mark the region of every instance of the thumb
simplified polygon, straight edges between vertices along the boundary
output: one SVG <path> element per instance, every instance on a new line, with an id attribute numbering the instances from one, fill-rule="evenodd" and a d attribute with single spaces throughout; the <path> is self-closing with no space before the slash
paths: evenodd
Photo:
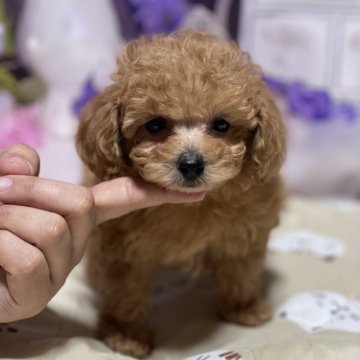
<path id="1" fill-rule="evenodd" d="M 7 175 L 30 175 L 37 176 L 39 172 L 40 164 L 39 156 L 35 150 L 28 146 L 23 144 L 16 144 L 18 145 L 13 145 L 6 148 L 0 148 L 0 176 Z"/>
<path id="2" fill-rule="evenodd" d="M 182 203 L 197 202 L 203 200 L 205 195 L 203 192 L 199 193 L 185 193 L 167 190 L 156 185 L 144 181 L 140 179 L 136 179 L 127 177 L 123 177 L 100 183 L 91 188 L 95 201 L 97 217 L 97 225 L 108 220 L 119 217 L 138 209 L 160 205 L 166 203 Z"/>

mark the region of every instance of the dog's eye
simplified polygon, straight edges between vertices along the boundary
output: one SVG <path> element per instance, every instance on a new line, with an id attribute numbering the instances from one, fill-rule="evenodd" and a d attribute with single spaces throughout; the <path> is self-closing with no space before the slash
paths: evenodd
<path id="1" fill-rule="evenodd" d="M 221 118 L 218 118 L 214 120 L 212 124 L 212 130 L 219 133 L 224 133 L 228 131 L 230 127 L 230 125 L 226 120 Z"/>
<path id="2" fill-rule="evenodd" d="M 156 118 L 155 118 L 149 121 L 145 124 L 145 127 L 149 133 L 154 134 L 158 133 L 163 130 L 166 129 L 167 124 L 165 119 L 160 117 Z"/>

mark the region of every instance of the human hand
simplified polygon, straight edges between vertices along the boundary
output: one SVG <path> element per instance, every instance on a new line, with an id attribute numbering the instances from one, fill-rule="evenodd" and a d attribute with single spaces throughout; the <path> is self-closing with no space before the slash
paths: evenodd
<path id="1" fill-rule="evenodd" d="M 91 191 L 83 187 L 58 181 L 42 179 L 37 177 L 40 165 L 38 156 L 34 150 L 22 145 L 18 145 L 0 151 L 0 230 L 0 322 L 14 321 L 35 315 L 41 311 L 64 283 L 72 268 L 80 261 L 85 248 L 86 240 L 94 226 L 95 212 L 94 200 Z"/>
<path id="2" fill-rule="evenodd" d="M 187 195 L 175 192 L 170 192 L 148 183 L 128 178 L 121 178 L 98 184 L 91 189 L 58 181 L 37 178 L 40 165 L 38 154 L 28 146 L 17 145 L 0 151 L 0 318 L 0 322 L 8 322 L 30 317 L 39 313 L 62 286 L 71 270 L 80 260 L 84 252 L 86 241 L 96 224 L 120 216 L 137 209 L 167 203 L 191 202 L 202 200 L 204 194 L 195 194 Z"/>

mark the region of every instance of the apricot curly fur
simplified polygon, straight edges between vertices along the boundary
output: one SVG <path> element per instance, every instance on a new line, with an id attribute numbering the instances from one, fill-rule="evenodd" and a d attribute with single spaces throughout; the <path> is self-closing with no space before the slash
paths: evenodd
<path id="1" fill-rule="evenodd" d="M 279 171 L 285 157 L 285 129 L 269 92 L 262 80 L 261 71 L 237 45 L 197 31 L 183 31 L 170 36 L 155 36 L 151 38 L 142 38 L 129 44 L 117 61 L 117 70 L 112 77 L 113 83 L 91 102 L 84 111 L 77 139 L 77 145 L 80 156 L 99 181 L 122 176 L 138 176 L 167 188 L 180 191 L 206 191 L 206 198 L 199 204 L 168 204 L 141 210 L 103 224 L 89 246 L 89 270 L 91 281 L 98 290 L 100 305 L 99 333 L 112 349 L 138 357 L 145 357 L 151 349 L 151 338 L 146 328 L 149 299 L 153 290 L 154 273 L 161 266 L 178 266 L 193 272 L 207 271 L 213 275 L 218 294 L 219 312 L 222 319 L 247 325 L 255 325 L 270 319 L 270 308 L 259 299 L 258 285 L 263 265 L 269 233 L 277 224 L 283 200 L 283 188 Z M 178 156 L 187 151 L 195 151 L 203 156 L 206 169 L 198 181 L 189 187 L 176 167 Z M 150 134 L 143 125 L 157 116 L 166 120 L 166 129 L 159 134 Z M 227 134 L 214 134 L 210 127 L 214 118 L 225 118 L 231 126 Z"/>

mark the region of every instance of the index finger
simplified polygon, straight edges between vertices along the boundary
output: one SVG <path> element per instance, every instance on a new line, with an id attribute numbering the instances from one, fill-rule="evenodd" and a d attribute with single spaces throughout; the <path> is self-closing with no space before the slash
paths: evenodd
<path id="1" fill-rule="evenodd" d="M 74 251 L 77 260 L 80 260 L 86 239 L 93 229 L 95 224 L 94 200 L 91 191 L 84 187 L 64 182 L 34 177 L 17 175 L 19 176 L 12 176 L 0 177 L 0 202 L 5 203 L 32 207 L 58 214 L 65 218 L 68 224 L 73 240 Z"/>
<path id="2" fill-rule="evenodd" d="M 96 219 L 97 224 L 111 219 L 116 218 L 138 209 L 160 205 L 166 203 L 181 203 L 198 202 L 204 200 L 205 192 L 191 193 L 185 193 L 167 190 L 151 183 L 146 182 L 140 179 L 125 177 L 121 177 L 112 180 L 103 182 L 96 185 L 91 188 L 95 199 L 96 209 L 97 214 Z"/>

